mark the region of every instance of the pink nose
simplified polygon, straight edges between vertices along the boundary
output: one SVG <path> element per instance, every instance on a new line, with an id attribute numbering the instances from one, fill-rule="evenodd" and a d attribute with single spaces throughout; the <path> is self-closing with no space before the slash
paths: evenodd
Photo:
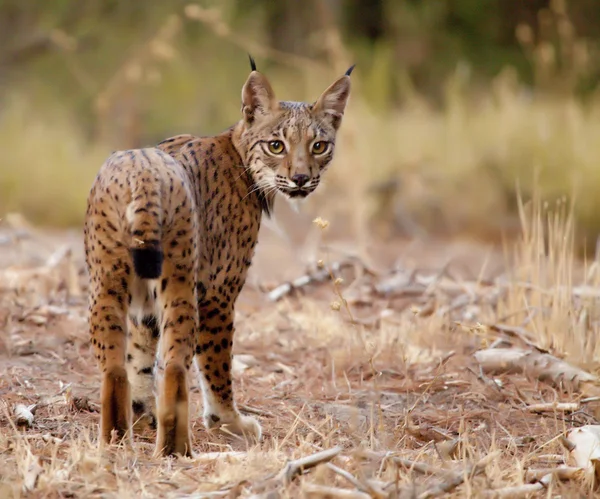
<path id="1" fill-rule="evenodd" d="M 296 174 L 290 179 L 299 187 L 303 187 L 309 180 L 309 176 L 305 174 Z"/>

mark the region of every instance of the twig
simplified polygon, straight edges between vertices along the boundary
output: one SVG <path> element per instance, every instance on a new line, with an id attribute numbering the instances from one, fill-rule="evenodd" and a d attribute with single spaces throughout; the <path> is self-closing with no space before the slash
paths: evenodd
<path id="1" fill-rule="evenodd" d="M 531 462 L 539 463 L 560 464 L 564 464 L 565 460 L 564 456 L 560 454 L 544 454 L 546 455 L 532 456 L 530 459 Z"/>
<path id="2" fill-rule="evenodd" d="M 275 417 L 275 416 L 272 412 L 258 408 L 242 404 L 240 404 L 239 407 L 241 410 L 247 413 L 252 414 L 258 415 L 260 416 Z"/>
<path id="3" fill-rule="evenodd" d="M 326 466 L 332 471 L 337 474 L 341 476 L 357 488 L 361 492 L 369 494 L 369 497 L 379 498 L 383 499 L 385 496 L 368 485 L 362 483 L 355 477 L 347 471 L 329 462 Z"/>
<path id="4" fill-rule="evenodd" d="M 252 488 L 254 493 L 260 495 L 256 497 L 263 497 L 260 494 L 268 490 L 276 489 L 282 486 L 286 486 L 298 476 L 306 471 L 315 467 L 322 463 L 330 461 L 342 452 L 342 448 L 337 446 L 296 460 L 289 461 L 286 465 L 280 472 L 269 474 L 255 484 Z"/>
<path id="5" fill-rule="evenodd" d="M 337 446 L 332 448 L 289 462 L 281 471 L 277 476 L 277 479 L 281 480 L 286 484 L 290 483 L 293 479 L 307 470 L 313 468 L 322 463 L 330 461 L 342 452 L 342 447 Z"/>
<path id="6" fill-rule="evenodd" d="M 311 284 L 326 281 L 330 276 L 330 272 L 338 272 L 347 267 L 356 265 L 354 264 L 356 263 L 346 259 L 345 261 L 335 262 L 330 265 L 330 269 L 325 268 L 317 269 L 316 271 L 312 270 L 292 281 L 284 283 L 271 290 L 267 295 L 268 299 L 273 302 L 277 301 L 296 290 L 300 289 Z"/>
<path id="7" fill-rule="evenodd" d="M 498 332 L 503 333 L 511 337 L 519 339 L 522 342 L 529 347 L 539 351 L 543 353 L 548 353 L 548 351 L 540 347 L 534 343 L 529 339 L 530 335 L 527 330 L 521 327 L 507 325 L 505 324 L 493 324 L 489 326 L 490 330 Z"/>
<path id="8" fill-rule="evenodd" d="M 435 475 L 443 473 L 447 474 L 449 470 L 446 470 L 434 467 L 427 464 L 414 461 L 406 459 L 394 457 L 392 460 L 395 464 L 399 465 L 407 469 L 415 471 L 422 474 L 430 474 Z"/>
<path id="9" fill-rule="evenodd" d="M 580 400 L 579 402 L 582 404 L 593 403 L 591 402 L 596 402 L 600 401 L 600 396 L 591 396 L 593 397 L 588 397 Z"/>
<path id="10" fill-rule="evenodd" d="M 547 475 L 551 475 L 561 480 L 579 479 L 583 477 L 585 472 L 581 467 L 558 467 L 556 468 L 532 469 L 528 469 L 525 474 L 525 480 L 528 482 L 538 481 L 542 479 Z"/>
<path id="11" fill-rule="evenodd" d="M 486 466 L 500 455 L 500 451 L 496 451 L 486 456 L 473 465 L 469 465 L 466 469 L 459 473 L 457 473 L 446 481 L 435 485 L 418 496 L 419 499 L 427 499 L 440 496 L 449 493 L 464 482 L 467 477 L 475 476 L 484 472 Z"/>
<path id="12" fill-rule="evenodd" d="M 580 404 L 576 402 L 567 402 L 563 403 L 557 402 L 553 402 L 549 403 L 543 403 L 533 404 L 526 407 L 527 411 L 536 413 L 543 412 L 573 412 L 579 410 Z"/>
<path id="13" fill-rule="evenodd" d="M 352 499 L 369 499 L 372 497 L 367 493 L 332 487 L 308 483 L 303 485 L 303 491 L 308 494 L 304 497 L 320 497 L 329 498 Z"/>
<path id="14" fill-rule="evenodd" d="M 528 497 L 532 494 L 546 489 L 552 480 L 552 474 L 547 474 L 536 483 L 509 487 L 486 492 L 484 497 L 498 499 L 515 499 L 523 497 Z"/>
<path id="15" fill-rule="evenodd" d="M 353 485 L 358 489 L 363 491 L 367 488 L 350 473 L 329 462 L 325 466 L 335 473 L 341 476 Z"/>

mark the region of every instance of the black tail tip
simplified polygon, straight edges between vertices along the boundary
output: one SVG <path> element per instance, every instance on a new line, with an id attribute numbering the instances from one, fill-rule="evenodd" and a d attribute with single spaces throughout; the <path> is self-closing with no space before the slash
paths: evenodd
<path id="1" fill-rule="evenodd" d="M 162 266 L 164 258 L 162 250 L 155 248 L 136 248 L 131 250 L 133 262 L 134 270 L 137 276 L 143 279 L 155 279 L 159 278 L 162 272 Z"/>

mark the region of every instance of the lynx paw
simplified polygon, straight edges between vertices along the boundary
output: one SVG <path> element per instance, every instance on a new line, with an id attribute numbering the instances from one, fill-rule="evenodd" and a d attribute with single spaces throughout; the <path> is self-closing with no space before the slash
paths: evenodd
<path id="1" fill-rule="evenodd" d="M 229 417 L 224 418 L 213 414 L 208 414 L 204 416 L 205 425 L 208 430 L 221 429 L 226 432 L 245 437 L 256 442 L 260 442 L 262 438 L 262 433 L 261 426 L 255 418 L 242 415 L 236 412 Z"/>
<path id="2" fill-rule="evenodd" d="M 155 413 L 155 402 L 153 398 L 143 401 L 134 399 L 132 403 L 133 415 L 133 429 L 137 431 L 141 431 L 147 428 L 155 430 L 157 429 L 157 423 Z"/>

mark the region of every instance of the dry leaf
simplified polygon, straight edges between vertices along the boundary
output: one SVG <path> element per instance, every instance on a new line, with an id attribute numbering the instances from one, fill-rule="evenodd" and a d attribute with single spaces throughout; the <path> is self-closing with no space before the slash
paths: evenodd
<path id="1" fill-rule="evenodd" d="M 600 478 L 600 425 L 589 425 L 577 428 L 570 431 L 567 435 L 567 439 L 573 446 L 570 453 L 578 466 L 586 470 L 586 474 L 593 479 L 594 476 L 597 482 Z"/>
<path id="2" fill-rule="evenodd" d="M 241 354 L 237 355 L 234 355 L 232 363 L 232 372 L 237 375 L 249 368 L 259 365 L 259 361 L 252 355 L 248 354 Z"/>

